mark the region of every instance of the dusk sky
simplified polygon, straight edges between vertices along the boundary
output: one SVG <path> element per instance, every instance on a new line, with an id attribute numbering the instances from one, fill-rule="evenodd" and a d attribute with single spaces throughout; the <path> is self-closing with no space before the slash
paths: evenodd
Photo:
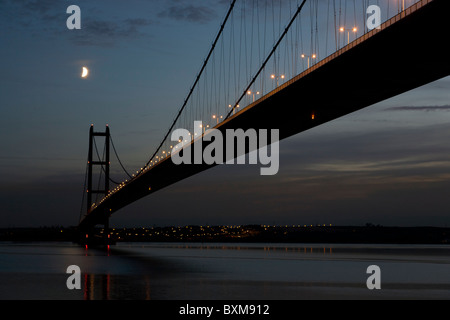
<path id="1" fill-rule="evenodd" d="M 88 131 L 92 123 L 99 132 L 108 124 L 116 148 L 125 167 L 131 171 L 137 170 L 147 162 L 183 102 L 208 51 L 229 5 L 226 0 L 160 0 L 104 1 L 0 0 L 0 227 L 72 226 L 77 224 L 80 212 L 88 147 Z M 157 192 L 115 213 L 111 220 L 111 227 L 216 224 L 301 224 L 362 225 L 366 223 L 406 226 L 450 226 L 450 81 L 449 77 L 385 101 L 280 142 L 280 168 L 277 175 L 261 177 L 258 165 L 224 165 L 216 167 Z M 82 30 L 68 30 L 66 9 L 71 3 L 81 7 Z M 119 180 L 125 177 L 112 156 L 112 177 Z M 90 69 L 89 77 L 83 80 L 80 76 L 83 65 Z"/>

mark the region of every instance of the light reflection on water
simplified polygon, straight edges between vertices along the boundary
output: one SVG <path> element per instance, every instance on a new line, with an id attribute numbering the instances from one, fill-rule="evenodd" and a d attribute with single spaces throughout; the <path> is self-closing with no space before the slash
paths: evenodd
<path id="1" fill-rule="evenodd" d="M 69 243 L 42 243 L 26 244 L 0 243 L 0 299 L 189 299 L 344 299 L 349 298 L 376 299 L 409 298 L 450 299 L 450 246 L 386 245 L 272 244 L 174 243 L 121 243 L 106 251 L 85 248 Z M 367 275 L 366 268 L 373 264 L 379 265 L 382 271 L 382 289 L 377 292 L 368 290 L 366 286 Z M 65 284 L 67 279 L 66 268 L 73 264 L 78 265 L 82 273 L 82 290 L 68 290 Z"/>

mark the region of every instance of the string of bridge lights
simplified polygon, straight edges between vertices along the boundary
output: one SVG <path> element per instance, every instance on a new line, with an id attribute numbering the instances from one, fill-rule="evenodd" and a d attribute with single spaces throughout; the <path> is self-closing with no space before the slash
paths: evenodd
<path id="1" fill-rule="evenodd" d="M 97 203 L 92 203 L 92 209 L 97 207 L 116 193 L 123 189 L 128 183 L 149 170 L 161 162 L 170 158 L 173 153 L 178 152 L 187 144 L 192 143 L 195 139 L 199 137 L 199 133 L 195 132 L 191 136 L 191 140 L 178 140 L 178 144 L 174 145 L 173 141 L 164 148 L 154 155 L 146 165 L 135 171 L 129 178 L 124 180 L 113 189 Z M 279 72 L 275 72 L 264 76 L 272 81 L 272 85 L 268 92 L 263 89 L 258 90 L 252 89 L 247 90 L 245 94 L 246 99 L 240 103 L 224 105 L 228 111 L 233 116 L 251 105 L 255 104 L 271 91 L 276 90 L 286 82 L 289 77 L 286 73 Z M 362 30 L 355 23 L 349 27 L 342 22 L 340 16 L 338 22 L 336 16 L 336 9 L 334 9 L 335 27 L 335 37 L 344 36 L 343 40 L 347 40 L 342 44 L 339 40 L 339 46 L 349 45 L 354 40 L 358 37 L 358 33 Z M 319 53 L 310 48 L 311 53 L 297 51 L 295 61 L 302 62 L 303 72 L 307 72 L 317 64 L 320 60 Z M 208 121 L 202 121 L 200 137 L 206 134 L 207 130 L 218 127 L 227 117 L 219 113 L 215 112 L 206 117 Z M 418 2 L 418 0 L 397 0 L 399 13 L 405 11 L 408 5 Z M 236 1 L 234 0 L 228 13 L 233 19 L 232 7 Z M 221 32 L 225 26 L 226 18 L 221 26 Z M 311 120 L 315 120 L 315 114 L 311 114 Z M 388 19 L 390 9 L 388 0 Z M 187 98 L 180 113 L 186 104 L 188 99 Z M 330 2 L 328 2 L 328 10 L 330 10 Z M 313 21 L 310 29 L 314 29 Z M 161 146 L 168 141 L 162 141 Z M 314 10 L 318 10 L 317 3 Z M 339 14 L 341 14 L 341 8 L 339 8 Z M 328 28 L 326 37 L 328 40 Z M 190 93 L 191 94 L 195 86 L 195 84 Z M 364 27 L 364 34 L 367 30 Z M 335 23 L 341 23 L 339 26 Z M 314 35 L 311 34 L 311 40 Z M 312 46 L 313 40 L 310 41 Z M 310 7 L 313 8 L 313 3 Z"/>

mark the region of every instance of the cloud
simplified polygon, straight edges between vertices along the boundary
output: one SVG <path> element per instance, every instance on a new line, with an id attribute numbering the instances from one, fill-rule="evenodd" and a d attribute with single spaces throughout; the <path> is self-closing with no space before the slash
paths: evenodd
<path id="1" fill-rule="evenodd" d="M 450 111 L 450 105 L 445 105 L 441 106 L 407 106 L 391 107 L 384 110 L 388 111 L 436 111 Z"/>
<path id="2" fill-rule="evenodd" d="M 27 32 L 36 34 L 44 32 L 48 32 L 57 25 L 63 23 L 65 24 L 65 9 L 64 4 L 49 0 L 19 0 L 15 1 L 11 0 L 0 1 L 0 23 L 3 23 L 6 27 L 11 28 L 25 29 Z"/>
<path id="3" fill-rule="evenodd" d="M 108 9 L 83 2 L 79 3 L 81 8 L 81 30 L 68 31 L 66 27 L 66 21 L 69 16 L 66 11 L 68 3 L 57 3 L 53 0 L 18 0 L 16 1 L 8 0 L 2 3 L 0 0 L 0 22 L 20 32 L 25 32 L 40 37 L 53 39 L 67 39 L 76 45 L 85 46 L 114 46 L 120 41 L 137 39 L 143 37 L 150 37 L 145 31 L 145 27 L 154 24 L 154 19 L 150 18 L 141 11 L 131 10 L 123 15 L 118 16 L 115 12 Z"/>
<path id="4" fill-rule="evenodd" d="M 153 23 L 150 19 L 138 18 L 129 18 L 118 21 L 114 20 L 86 20 L 83 22 L 82 29 L 72 33 L 70 40 L 74 42 L 76 45 L 85 46 L 114 46 L 117 41 L 135 39 L 148 35 L 141 31 L 143 27 L 153 24 Z"/>
<path id="5" fill-rule="evenodd" d="M 379 186 L 379 182 L 386 185 L 399 185 L 401 181 L 408 183 L 416 182 L 423 185 L 440 182 L 448 178 L 448 173 L 450 169 L 450 160 L 448 156 L 446 138 L 450 132 L 450 128 L 447 123 L 439 124 L 430 121 L 429 125 L 391 128 L 390 126 L 381 126 L 377 131 L 346 132 L 337 128 L 333 134 L 327 134 L 318 130 L 283 141 L 280 146 L 281 159 L 279 177 L 288 181 L 297 180 L 303 183 L 313 183 L 335 179 L 337 185 L 353 185 L 350 181 L 357 181 L 361 189 L 366 188 L 369 183 Z"/>
<path id="6" fill-rule="evenodd" d="M 194 23 L 206 23 L 214 19 L 216 15 L 215 11 L 208 7 L 204 6 L 196 6 L 191 4 L 183 5 L 177 4 L 179 5 L 173 5 L 162 11 L 158 15 L 158 17 L 163 18 L 167 17 L 179 21 L 186 21 Z"/>
<path id="7" fill-rule="evenodd" d="M 45 14 L 53 10 L 55 10 L 55 1 L 53 0 L 8 0 L 10 1 L 6 1 L 2 4 L 10 6 L 11 5 L 16 6 L 11 8 L 15 9 L 20 8 L 27 11 L 27 13 L 37 13 L 40 15 Z"/>

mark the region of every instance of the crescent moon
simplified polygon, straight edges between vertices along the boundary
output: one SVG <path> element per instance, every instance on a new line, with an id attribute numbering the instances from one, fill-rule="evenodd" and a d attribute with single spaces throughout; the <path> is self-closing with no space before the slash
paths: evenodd
<path id="1" fill-rule="evenodd" d="M 82 74 L 81 76 L 82 78 L 86 78 L 88 76 L 89 70 L 85 67 L 83 67 L 82 70 Z"/>

